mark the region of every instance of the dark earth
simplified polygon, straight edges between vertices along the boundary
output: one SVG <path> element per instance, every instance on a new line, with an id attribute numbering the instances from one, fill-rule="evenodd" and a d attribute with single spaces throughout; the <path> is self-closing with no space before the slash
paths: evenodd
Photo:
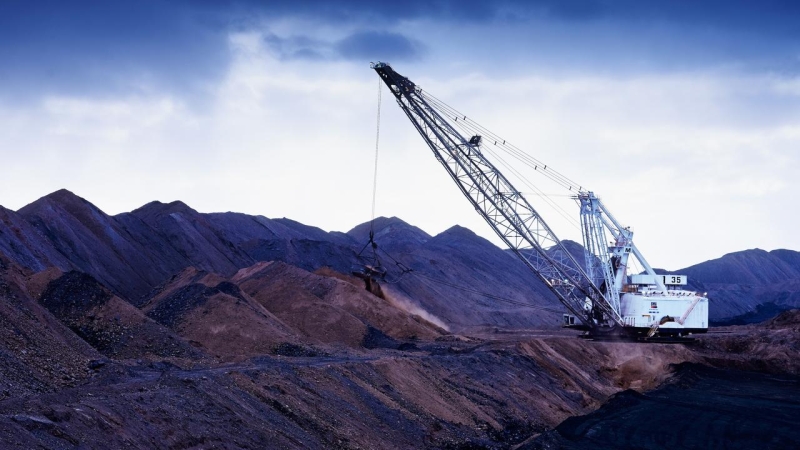
<path id="1" fill-rule="evenodd" d="M 568 449 L 678 448 L 685 449 L 786 449 L 795 448 L 800 441 L 800 377 L 776 375 L 753 372 L 722 370 L 696 364 L 685 363 L 675 367 L 675 377 L 663 387 L 643 394 L 633 390 L 627 390 L 616 394 L 600 408 L 591 414 L 568 419 L 522 448 L 531 449 L 563 448 Z"/>
<path id="2" fill-rule="evenodd" d="M 387 258 L 413 270 L 401 276 L 395 275 L 368 290 L 351 272 L 370 229 L 367 223 L 345 233 L 331 233 L 293 221 L 232 213 L 200 214 L 181 202 L 151 203 L 131 212 L 110 217 L 84 199 L 62 189 L 15 212 L 0 207 L 0 448 L 106 449 L 307 448 L 431 448 L 454 449 L 573 448 L 795 448 L 798 441 L 798 378 L 800 370 L 800 280 L 800 254 L 786 250 L 747 250 L 683 269 L 697 289 L 709 292 L 716 327 L 691 345 L 590 341 L 559 327 L 560 316 L 547 289 L 514 257 L 460 226 L 433 237 L 397 218 L 375 220 L 375 236 Z M 580 261 L 580 244 L 565 243 Z"/>

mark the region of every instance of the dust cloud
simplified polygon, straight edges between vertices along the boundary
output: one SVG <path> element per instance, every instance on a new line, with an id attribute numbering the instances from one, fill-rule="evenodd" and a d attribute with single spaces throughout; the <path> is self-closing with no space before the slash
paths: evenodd
<path id="1" fill-rule="evenodd" d="M 416 315 L 433 324 L 449 332 L 450 330 L 448 326 L 440 319 L 434 315 L 428 312 L 404 295 L 397 292 L 393 289 L 387 286 L 381 286 L 382 291 L 384 298 L 394 306 L 407 312 L 412 315 Z"/>

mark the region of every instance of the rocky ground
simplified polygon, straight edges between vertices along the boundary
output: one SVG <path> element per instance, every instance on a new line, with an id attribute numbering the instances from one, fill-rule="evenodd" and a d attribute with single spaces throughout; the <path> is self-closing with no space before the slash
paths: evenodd
<path id="1" fill-rule="evenodd" d="M 569 418 L 553 429 L 530 439 L 517 448 L 524 449 L 559 449 L 676 448 L 695 449 L 718 448 L 743 449 L 795 449 L 800 438 L 800 365 L 797 360 L 800 349 L 800 310 L 790 310 L 758 325 L 723 327 L 714 329 L 689 348 L 697 360 L 669 367 L 670 374 L 661 387 L 652 391 L 625 390 L 613 395 L 601 408 L 591 414 Z"/>
<path id="2" fill-rule="evenodd" d="M 585 448 L 596 445 L 596 440 L 582 441 L 587 429 L 625 434 L 606 421 L 628 425 L 631 439 L 636 429 L 626 417 L 642 417 L 645 422 L 664 420 L 662 403 L 675 404 L 667 389 L 678 390 L 691 386 L 712 396 L 721 393 L 707 389 L 721 373 L 739 374 L 762 361 L 761 370 L 784 377 L 791 389 L 797 390 L 796 366 L 783 364 L 797 349 L 797 311 L 760 326 L 737 327 L 704 336 L 696 346 L 585 341 L 568 332 L 533 331 L 471 337 L 446 334 L 434 339 L 396 340 L 396 349 L 287 344 L 268 354 L 232 363 L 208 358 L 205 363 L 182 367 L 158 358 L 124 360 L 83 358 L 85 367 L 76 367 L 75 381 L 65 385 L 33 386 L 0 402 L 0 445 L 4 448 L 509 448 Z M 759 399 L 760 379 L 739 382 L 740 374 L 726 380 L 748 392 L 736 394 L 739 401 Z M 611 398 L 602 411 L 613 410 L 617 413 L 586 416 L 592 427 L 563 420 L 593 412 Z M 786 425 L 797 420 L 787 413 L 768 422 Z M 761 406 L 766 415 L 772 406 L 768 394 Z M 697 398 L 694 404 L 682 403 L 679 408 L 702 407 Z M 724 368 L 709 376 L 707 367 Z M 13 392 L 17 386 L 7 380 L 6 387 Z M 654 440 L 658 444 L 686 441 Z M 703 425 L 711 432 L 716 422 Z"/>
<path id="3" fill-rule="evenodd" d="M 629 389 L 614 395 L 597 411 L 587 415 L 568 419 L 555 428 L 519 447 L 526 449 L 544 449 L 563 448 L 567 449 L 670 448 L 693 449 L 721 448 L 736 449 L 794 449 L 800 441 L 800 429 L 797 425 L 800 412 L 800 379 L 795 376 L 783 376 L 754 372 L 723 370 L 695 364 L 685 363 L 678 366 L 675 374 L 665 386 L 644 394 Z"/>
<path id="4" fill-rule="evenodd" d="M 215 364 L 187 369 L 163 362 L 130 361 L 126 362 L 88 363 L 91 375 L 77 386 L 16 396 L 0 403 L 0 441 L 4 448 L 68 448 L 82 446 L 92 448 L 206 448 L 323 447 L 346 448 L 479 448 L 508 447 L 555 426 L 568 417 L 593 410 L 614 393 L 627 386 L 645 389 L 659 385 L 668 374 L 668 365 L 693 357 L 685 347 L 673 346 L 648 347 L 635 344 L 585 342 L 571 336 L 499 341 L 449 336 L 437 341 L 408 343 L 404 350 L 379 349 L 337 352 L 317 348 L 311 356 L 306 349 L 292 356 L 269 355 L 234 364 Z"/>

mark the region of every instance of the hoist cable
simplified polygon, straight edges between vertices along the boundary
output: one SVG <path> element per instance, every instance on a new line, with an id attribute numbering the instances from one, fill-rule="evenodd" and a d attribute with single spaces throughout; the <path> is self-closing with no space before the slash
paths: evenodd
<path id="1" fill-rule="evenodd" d="M 377 252 L 377 245 L 374 240 L 374 226 L 376 205 L 377 187 L 379 153 L 380 123 L 381 101 L 381 82 L 379 78 L 378 83 L 378 100 L 376 126 L 375 156 L 374 161 L 374 171 L 373 182 L 372 203 L 369 236 L 369 240 L 357 255 L 357 259 L 362 259 L 362 254 L 367 247 L 371 247 L 372 251 L 372 265 L 378 268 L 382 267 Z"/>
<path id="2" fill-rule="evenodd" d="M 378 103 L 377 110 L 376 131 L 375 154 L 374 169 L 373 188 L 372 205 L 370 229 L 371 237 L 374 232 L 374 225 L 376 206 L 377 183 L 378 175 L 379 144 L 380 135 L 381 101 L 382 81 L 378 78 Z"/>

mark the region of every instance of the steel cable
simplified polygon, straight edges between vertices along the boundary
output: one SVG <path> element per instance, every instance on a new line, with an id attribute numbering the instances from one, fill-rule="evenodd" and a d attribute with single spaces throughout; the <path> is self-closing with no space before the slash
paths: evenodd
<path id="1" fill-rule="evenodd" d="M 376 131 L 375 154 L 374 168 L 373 189 L 371 219 L 371 224 L 370 226 L 371 232 L 374 232 L 374 223 L 376 207 L 377 182 L 378 174 L 379 144 L 380 135 L 381 103 L 381 94 L 382 88 L 380 79 L 378 79 L 378 101 L 377 112 Z"/>
<path id="2" fill-rule="evenodd" d="M 561 173 L 554 170 L 536 158 L 513 145 L 509 143 L 504 139 L 487 129 L 449 105 L 427 92 L 421 91 L 422 97 L 456 124 L 462 124 L 476 132 L 476 133 L 489 138 L 488 141 L 498 148 L 508 153 L 517 159 L 563 187 L 573 192 L 578 192 L 582 190 L 582 186 L 576 183 Z"/>

